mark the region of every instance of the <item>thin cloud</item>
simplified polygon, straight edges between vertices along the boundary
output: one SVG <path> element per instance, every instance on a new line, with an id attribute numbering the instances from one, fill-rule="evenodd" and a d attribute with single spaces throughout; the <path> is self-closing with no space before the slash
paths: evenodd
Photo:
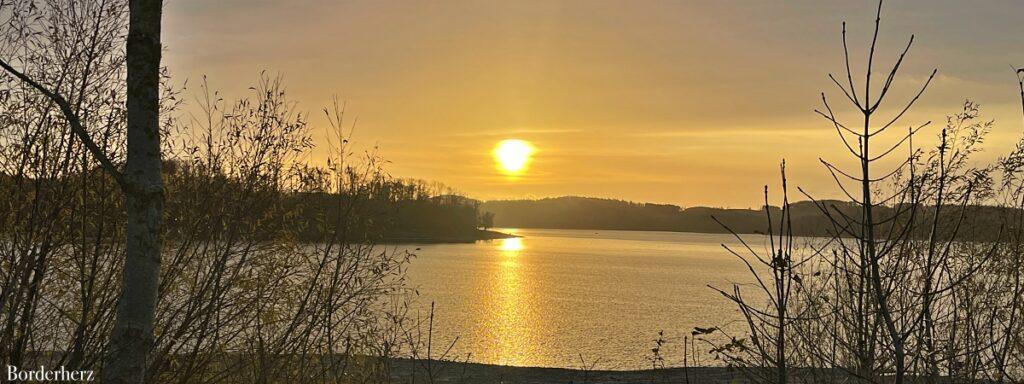
<path id="1" fill-rule="evenodd" d="M 457 133 L 453 136 L 468 137 L 492 137 L 528 134 L 554 134 L 575 133 L 584 132 L 579 129 L 554 129 L 532 128 L 524 128 L 522 129 L 500 130 L 474 131 Z"/>

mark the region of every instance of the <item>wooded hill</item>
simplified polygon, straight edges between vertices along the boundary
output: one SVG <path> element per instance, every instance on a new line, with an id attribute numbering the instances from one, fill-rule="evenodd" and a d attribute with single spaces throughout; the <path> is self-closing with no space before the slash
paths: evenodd
<path id="1" fill-rule="evenodd" d="M 739 209 L 704 207 L 700 206 L 686 208 L 668 204 L 639 203 L 620 200 L 570 196 L 532 200 L 498 200 L 481 203 L 480 211 L 494 213 L 494 227 L 520 228 L 585 229 L 667 231 L 706 233 L 728 233 L 727 229 L 717 222 L 716 218 L 737 233 L 765 233 L 769 227 L 765 209 Z M 838 229 L 821 211 L 821 206 L 840 211 L 848 218 L 855 219 L 861 215 L 857 206 L 849 202 L 834 200 L 817 201 L 803 201 L 790 203 L 790 211 L 794 234 L 802 236 L 825 236 Z M 984 206 L 969 206 L 965 215 L 960 233 L 975 238 L 989 239 L 999 234 L 1002 218 L 1011 213 L 1004 209 Z M 945 220 L 960 220 L 960 209 L 949 209 L 943 216 Z M 768 211 L 774 219 L 773 226 L 777 226 L 781 210 L 778 206 L 771 206 Z M 883 216 L 888 216 L 893 207 L 877 207 Z M 931 208 L 918 207 L 918 213 Z"/>

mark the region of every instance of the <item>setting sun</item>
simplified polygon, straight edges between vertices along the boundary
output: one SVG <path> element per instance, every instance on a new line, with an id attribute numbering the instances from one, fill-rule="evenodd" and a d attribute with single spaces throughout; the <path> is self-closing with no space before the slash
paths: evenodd
<path id="1" fill-rule="evenodd" d="M 500 170 L 507 174 L 514 175 L 520 174 L 524 171 L 531 160 L 532 156 L 535 151 L 535 147 L 527 141 L 516 139 L 509 139 L 499 142 L 493 151 L 493 155 Z"/>

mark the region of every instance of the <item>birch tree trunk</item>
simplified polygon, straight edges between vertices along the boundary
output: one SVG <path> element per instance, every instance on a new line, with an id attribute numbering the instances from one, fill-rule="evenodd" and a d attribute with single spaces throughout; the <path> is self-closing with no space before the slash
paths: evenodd
<path id="1" fill-rule="evenodd" d="M 127 221 L 126 257 L 123 272 L 123 288 L 110 341 L 110 353 L 104 366 L 103 377 L 105 383 L 142 383 L 148 358 L 153 345 L 153 325 L 157 300 L 161 253 L 160 227 L 162 223 L 164 197 L 161 164 L 159 117 L 159 70 L 161 55 L 160 33 L 161 27 L 162 0 L 131 0 L 129 4 L 130 18 L 126 49 L 127 73 L 127 158 L 124 172 L 125 202 Z"/>

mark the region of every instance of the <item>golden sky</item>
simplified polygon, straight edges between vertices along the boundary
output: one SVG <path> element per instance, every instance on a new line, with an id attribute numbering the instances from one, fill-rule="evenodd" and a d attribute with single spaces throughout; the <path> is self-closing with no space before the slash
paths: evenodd
<path id="1" fill-rule="evenodd" d="M 802 186 L 817 197 L 839 196 L 817 158 L 845 159 L 831 125 L 811 112 L 820 105 L 820 91 L 827 91 L 835 105 L 844 105 L 826 75 L 842 71 L 841 22 L 847 20 L 856 73 L 861 73 L 875 6 L 873 1 L 809 0 L 787 1 L 482 1 L 174 0 L 166 2 L 165 61 L 177 78 L 194 81 L 207 74 L 211 85 L 229 95 L 242 95 L 262 70 L 283 75 L 291 95 L 314 116 L 337 95 L 359 119 L 354 138 L 366 148 L 378 145 L 393 175 L 438 181 L 480 199 L 576 195 L 693 205 L 748 207 L 759 205 L 763 184 L 777 185 L 777 162 L 786 157 L 792 186 Z M 974 3 L 950 0 L 890 0 L 884 9 L 877 72 L 893 61 L 912 32 L 918 35 L 893 92 L 889 111 L 914 92 L 934 66 L 940 74 L 904 125 L 930 120 L 941 123 L 969 97 L 981 103 L 983 114 L 997 122 L 981 160 L 991 160 L 1008 149 L 1024 129 L 1012 65 L 1024 66 L 1023 26 L 1024 1 L 990 0 Z M 535 145 L 534 158 L 523 175 L 511 179 L 497 170 L 490 150 L 502 139 L 523 139 Z M 313 118 L 317 128 L 327 123 Z"/>

